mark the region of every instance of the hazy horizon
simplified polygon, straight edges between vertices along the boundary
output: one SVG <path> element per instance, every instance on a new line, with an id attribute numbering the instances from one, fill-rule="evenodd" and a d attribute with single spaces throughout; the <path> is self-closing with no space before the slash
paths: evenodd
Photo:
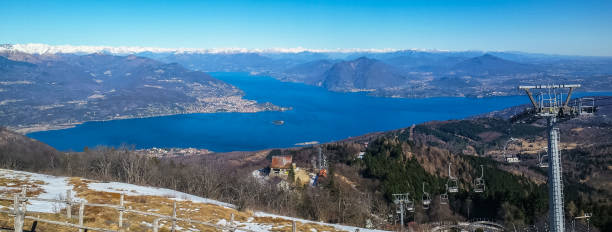
<path id="1" fill-rule="evenodd" d="M 316 48 L 294 47 L 247 48 L 241 47 L 213 47 L 209 48 L 201 47 L 161 47 L 139 46 L 120 46 L 98 45 L 49 44 L 41 43 L 10 43 L 0 42 L 0 45 L 10 45 L 14 47 L 10 49 L 36 54 L 52 53 L 85 53 L 108 52 L 112 54 L 134 54 L 143 52 L 164 53 L 182 52 L 189 53 L 299 53 L 303 52 L 320 53 L 387 53 L 407 51 L 428 52 L 436 53 L 437 52 L 443 53 L 447 52 L 454 53 L 464 52 L 501 53 L 511 53 L 537 55 L 588 57 L 612 57 L 612 55 L 590 55 L 570 54 L 554 53 L 530 52 L 515 50 L 448 50 L 420 48 Z"/>

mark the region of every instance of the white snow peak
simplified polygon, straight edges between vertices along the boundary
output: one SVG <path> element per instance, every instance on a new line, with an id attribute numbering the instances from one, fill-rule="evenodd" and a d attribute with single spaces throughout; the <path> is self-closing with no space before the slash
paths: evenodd
<path id="1" fill-rule="evenodd" d="M 51 45 L 35 43 L 29 43 L 27 44 L 8 44 L 0 46 L 0 52 L 7 51 L 16 51 L 31 54 L 47 54 L 70 53 L 81 54 L 104 53 L 123 55 L 140 53 L 144 52 L 161 53 L 178 53 L 219 54 L 228 53 L 226 54 L 239 53 L 299 53 L 303 52 L 322 53 L 347 53 L 358 52 L 379 53 L 400 51 L 403 49 L 395 49 L 391 48 L 381 49 L 363 49 L 359 48 L 345 49 L 310 49 L 301 47 L 289 48 L 274 48 L 258 49 L 236 48 L 169 48 L 147 47 L 121 46 L 94 46 L 72 45 Z"/>

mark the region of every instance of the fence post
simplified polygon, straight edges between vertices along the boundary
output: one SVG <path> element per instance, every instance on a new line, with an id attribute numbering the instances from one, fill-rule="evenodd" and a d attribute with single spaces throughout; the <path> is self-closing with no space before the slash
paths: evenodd
<path id="1" fill-rule="evenodd" d="M 79 224 L 82 228 L 83 224 L 84 210 L 85 204 L 84 206 L 84 201 L 81 201 L 79 209 Z M 79 232 L 83 232 L 83 229 L 81 228 L 79 228 Z"/>
<path id="2" fill-rule="evenodd" d="M 27 200 L 26 190 L 27 191 L 25 186 L 22 186 L 21 193 L 20 202 L 19 200 L 21 207 L 20 213 L 21 223 L 21 228 L 23 228 L 23 226 L 25 223 L 25 216 L 27 204 L 26 202 Z"/>
<path id="3" fill-rule="evenodd" d="M 234 226 L 234 218 L 235 216 L 232 212 L 230 219 L 230 227 L 233 229 L 230 231 L 235 231 Z"/>
<path id="4" fill-rule="evenodd" d="M 69 188 L 66 192 L 66 203 L 67 207 L 66 208 L 67 214 L 67 218 L 70 219 L 71 219 L 71 191 Z"/>
<path id="5" fill-rule="evenodd" d="M 171 231 L 174 232 L 176 231 L 176 201 L 174 201 L 173 204 L 173 211 L 172 226 Z"/>
<path id="6" fill-rule="evenodd" d="M 14 224 L 14 231 L 17 232 L 23 232 L 23 229 L 25 212 L 22 212 L 21 205 L 21 200 L 17 193 L 14 196 L 14 207 L 13 205 L 15 215 Z"/>
<path id="7" fill-rule="evenodd" d="M 296 232 L 297 230 L 296 222 L 294 221 L 292 221 L 292 232 Z"/>
<path id="8" fill-rule="evenodd" d="M 120 206 L 121 208 L 119 210 L 119 218 L 118 222 L 120 231 L 123 226 L 123 217 L 124 201 L 124 196 L 123 192 L 120 196 Z"/>
<path id="9" fill-rule="evenodd" d="M 153 227 L 153 232 L 158 232 L 159 228 L 159 220 L 161 219 L 157 218 L 155 220 L 154 218 Z"/>

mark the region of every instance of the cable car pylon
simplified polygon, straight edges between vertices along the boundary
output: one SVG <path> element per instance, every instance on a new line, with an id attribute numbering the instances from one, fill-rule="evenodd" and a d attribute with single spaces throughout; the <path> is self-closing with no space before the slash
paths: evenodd
<path id="1" fill-rule="evenodd" d="M 555 232 L 565 232 L 565 227 L 563 197 L 563 189 L 561 163 L 561 156 L 559 148 L 559 129 L 557 125 L 558 118 L 569 118 L 574 117 L 583 113 L 582 106 L 570 106 L 569 103 L 574 89 L 582 86 L 578 84 L 563 84 L 561 85 L 544 85 L 518 86 L 518 89 L 524 90 L 528 96 L 533 106 L 529 113 L 536 118 L 545 118 L 547 123 L 548 139 L 548 167 L 549 203 L 549 215 L 550 231 Z M 534 99 L 531 90 L 540 90 L 539 100 Z M 569 90 L 564 100 L 562 93 L 557 93 L 557 89 L 569 89 Z"/>

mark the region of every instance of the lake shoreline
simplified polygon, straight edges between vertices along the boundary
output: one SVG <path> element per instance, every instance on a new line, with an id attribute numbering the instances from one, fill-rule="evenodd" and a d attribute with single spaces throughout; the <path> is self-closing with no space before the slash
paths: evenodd
<path id="1" fill-rule="evenodd" d="M 296 83 L 283 82 L 267 76 L 252 76 L 241 73 L 213 73 L 212 76 L 238 87 L 244 91 L 244 98 L 259 102 L 267 102 L 274 105 L 291 106 L 293 110 L 283 111 L 260 111 L 256 114 L 217 112 L 155 115 L 150 117 L 127 120 L 105 120 L 104 123 L 92 122 L 70 125 L 60 125 L 69 128 L 65 129 L 38 125 L 40 131 L 27 134 L 28 137 L 42 141 L 60 150 L 80 150 L 84 147 L 94 147 L 99 145 L 117 147 L 126 144 L 134 145 L 135 149 L 157 148 L 202 148 L 217 152 L 250 151 L 277 148 L 295 147 L 299 143 L 314 141 L 324 143 L 341 140 L 374 132 L 387 131 L 435 120 L 440 121 L 466 118 L 514 106 L 529 103 L 527 96 L 513 96 L 478 98 L 458 97 L 441 97 L 422 99 L 387 98 L 370 96 L 365 93 L 339 93 L 312 86 Z M 600 95 L 601 93 L 577 93 L 576 97 L 584 95 Z M 57 129 L 52 131 L 41 131 L 48 129 Z"/>
<path id="2" fill-rule="evenodd" d="M 269 111 L 276 111 L 280 112 L 287 111 L 293 109 L 290 107 L 279 107 L 279 109 L 265 109 L 258 111 L 224 111 L 208 112 L 204 111 L 200 112 L 173 113 L 163 114 L 159 114 L 147 116 L 122 116 L 110 119 L 81 121 L 72 123 L 60 124 L 37 124 L 29 126 L 23 127 L 12 127 L 8 126 L 6 128 L 20 134 L 25 135 L 36 132 L 52 131 L 73 128 L 79 125 L 90 122 L 107 122 L 121 120 L 136 119 L 140 119 L 160 117 L 173 116 L 181 115 L 204 114 L 229 113 L 236 113 L 251 114 Z"/>

